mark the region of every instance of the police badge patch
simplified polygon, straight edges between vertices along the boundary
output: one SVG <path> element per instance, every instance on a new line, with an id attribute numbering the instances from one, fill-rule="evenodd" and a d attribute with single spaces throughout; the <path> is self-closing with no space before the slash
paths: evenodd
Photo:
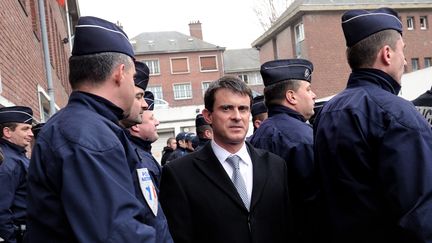
<path id="1" fill-rule="evenodd" d="M 156 215 L 157 217 L 158 205 L 158 198 L 155 187 L 152 180 L 151 181 L 151 177 L 147 168 L 138 168 L 137 171 L 138 178 L 142 194 L 144 197 L 148 205 L 152 211 L 155 217 Z"/>

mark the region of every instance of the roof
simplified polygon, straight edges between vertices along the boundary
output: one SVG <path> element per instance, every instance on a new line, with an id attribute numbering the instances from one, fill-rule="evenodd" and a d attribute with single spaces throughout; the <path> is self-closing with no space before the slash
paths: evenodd
<path id="1" fill-rule="evenodd" d="M 306 12 L 317 11 L 346 11 L 352 9 L 374 9 L 382 7 L 388 7 L 393 8 L 397 11 L 400 9 L 431 9 L 432 7 L 430 0 L 353 0 L 295 0 L 281 15 L 273 24 L 270 28 L 253 42 L 251 46 L 257 47 L 261 46 L 278 33 L 286 28 Z"/>
<path id="2" fill-rule="evenodd" d="M 185 52 L 198 51 L 222 51 L 226 48 L 211 44 L 197 38 L 183 34 L 179 32 L 173 31 L 164 31 L 162 32 L 146 32 L 142 33 L 131 39 L 134 49 L 136 55 L 142 54 L 161 53 Z"/>
<path id="3" fill-rule="evenodd" d="M 243 72 L 250 71 L 260 71 L 260 66 L 259 51 L 254 48 L 248 48 L 246 49 L 229 49 L 224 52 L 224 67 L 225 73 Z"/>

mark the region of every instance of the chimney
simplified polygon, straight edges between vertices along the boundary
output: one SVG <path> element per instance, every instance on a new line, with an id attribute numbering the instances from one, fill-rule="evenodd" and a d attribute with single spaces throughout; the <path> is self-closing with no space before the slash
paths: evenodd
<path id="1" fill-rule="evenodd" d="M 199 20 L 195 22 L 190 22 L 189 24 L 190 36 L 197 38 L 201 40 L 203 40 L 201 24 Z"/>

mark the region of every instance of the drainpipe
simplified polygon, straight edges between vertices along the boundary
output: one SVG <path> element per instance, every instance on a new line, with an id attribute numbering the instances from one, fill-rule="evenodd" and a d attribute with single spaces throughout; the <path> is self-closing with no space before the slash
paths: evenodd
<path id="1" fill-rule="evenodd" d="M 72 46 L 73 48 L 72 43 L 71 31 L 70 22 L 70 18 L 68 6 L 68 2 L 69 1 L 65 0 L 65 8 L 66 12 L 67 28 L 68 41 L 70 49 L 71 53 L 72 51 Z"/>
<path id="2" fill-rule="evenodd" d="M 55 108 L 54 91 L 52 77 L 51 69 L 51 65 L 49 57 L 50 57 L 48 43 L 48 39 L 46 23 L 45 12 L 44 0 L 39 0 L 38 2 L 39 8 L 39 12 L 41 28 L 42 40 L 43 47 L 44 57 L 45 68 L 47 81 L 49 99 L 50 109 L 50 118 L 55 112 Z"/>

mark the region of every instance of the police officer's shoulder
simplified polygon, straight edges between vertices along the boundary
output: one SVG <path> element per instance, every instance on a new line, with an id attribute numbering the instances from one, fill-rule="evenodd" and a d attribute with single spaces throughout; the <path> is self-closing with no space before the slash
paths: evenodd
<path id="1" fill-rule="evenodd" d="M 54 133 L 58 130 L 60 134 L 68 142 L 79 145 L 87 149 L 95 151 L 104 151 L 112 149 L 116 147 L 122 147 L 121 143 L 116 139 L 112 138 L 117 136 L 115 132 L 119 133 L 123 132 L 122 128 L 98 114 L 95 113 L 88 110 L 79 110 L 80 114 L 78 117 L 76 112 L 67 112 L 59 111 L 59 114 L 54 118 L 59 121 L 55 128 L 51 130 L 51 134 L 44 134 L 45 139 L 50 135 L 56 137 Z M 48 122 L 45 126 L 49 126 Z M 58 146 L 62 146 L 60 143 Z"/>

